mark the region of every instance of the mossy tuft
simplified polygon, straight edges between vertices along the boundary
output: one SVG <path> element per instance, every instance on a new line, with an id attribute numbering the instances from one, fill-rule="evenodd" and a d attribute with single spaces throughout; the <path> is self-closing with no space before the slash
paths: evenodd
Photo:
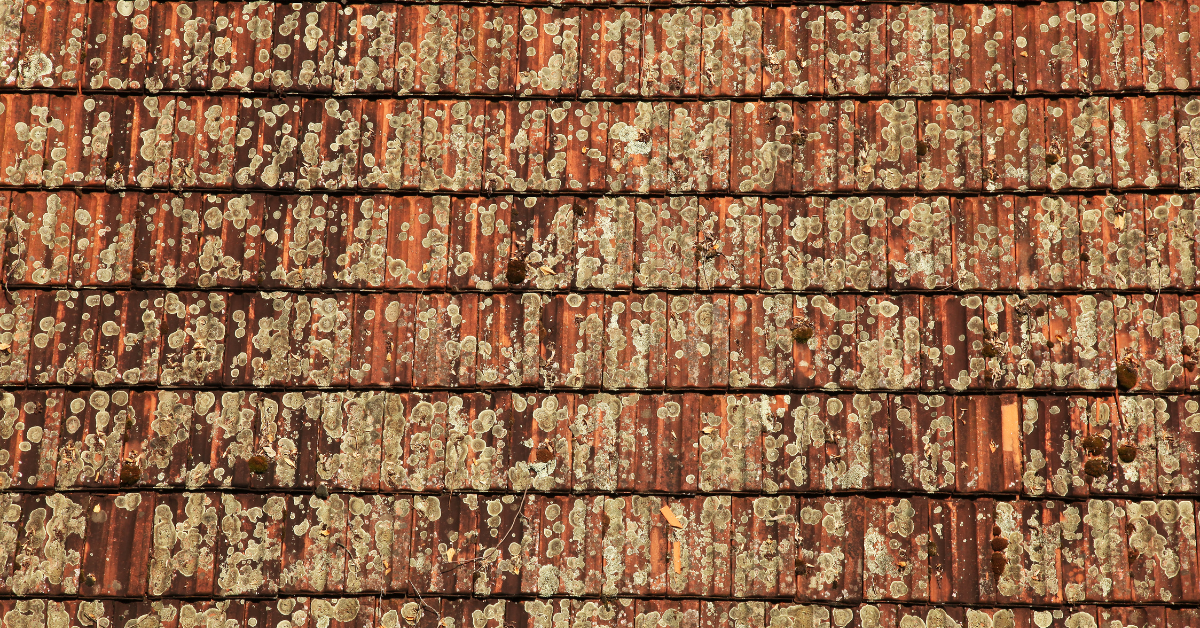
<path id="1" fill-rule="evenodd" d="M 264 455 L 257 455 L 252 457 L 248 460 L 247 465 L 250 471 L 255 474 L 260 475 L 266 474 L 270 469 L 270 462 Z"/>
<path id="2" fill-rule="evenodd" d="M 1103 476 L 1107 474 L 1109 469 L 1110 463 L 1104 459 L 1098 458 L 1090 458 L 1084 465 L 1084 473 L 1089 476 L 1094 478 Z"/>

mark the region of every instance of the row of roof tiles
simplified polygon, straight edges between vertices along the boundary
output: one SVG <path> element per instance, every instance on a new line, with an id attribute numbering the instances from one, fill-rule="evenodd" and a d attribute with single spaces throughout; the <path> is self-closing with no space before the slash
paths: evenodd
<path id="1" fill-rule="evenodd" d="M 459 493 L 437 496 L 144 493 L 1 495 L 0 550 L 9 556 L 0 586 L 13 595 L 81 595 L 87 598 L 161 596 L 256 596 L 365 593 L 496 596 L 705 596 L 848 603 L 873 602 L 1059 605 L 1114 602 L 1195 604 L 1200 598 L 1195 502 L 1182 500 L 1095 499 L 1077 503 L 851 496 L 806 497 L 494 496 Z M 696 608 L 697 600 L 653 603 Z"/>
<path id="2" fill-rule="evenodd" d="M 871 4 L 773 7 L 602 8 L 311 3 L 229 2 L 83 2 L 54 0 L 29 4 L 0 28 L 0 82 L 22 89 L 67 88 L 162 91 L 179 90 L 263 91 L 282 90 L 308 93 L 509 94 L 561 97 L 1051 93 L 1135 90 L 1185 90 L 1200 83 L 1200 51 L 1191 40 L 1200 30 L 1200 19 L 1188 1 L 946 5 Z"/>
<path id="3" fill-rule="evenodd" d="M 660 600 L 613 598 L 537 600 L 463 599 L 413 595 L 405 598 L 317 598 L 285 596 L 275 600 L 242 601 L 238 599 L 205 601 L 159 600 L 135 602 L 102 600 L 0 600 L 0 611 L 7 625 L 53 625 L 65 628 L 122 628 L 128 626 L 159 626 L 166 628 L 205 626 L 276 628 L 376 628 L 459 628 L 538 628 L 548 626 L 570 626 L 577 628 L 881 628 L 895 626 L 953 628 L 1194 628 L 1200 621 L 1200 612 L 1186 607 L 1143 606 L 1123 607 L 1083 605 L 1052 609 L 1021 607 L 1011 608 L 884 604 L 838 605 L 773 603 L 760 601 Z"/>
<path id="4" fill-rule="evenodd" d="M 622 102 L 517 100 L 357 99 L 291 97 L 67 95 L 0 93 L 0 182 L 15 186 L 315 190 L 410 190 L 463 192 L 788 193 L 798 192 L 1059 190 L 1200 187 L 1200 101 L 1191 96 L 1077 97 L 976 100 Z"/>
<path id="5" fill-rule="evenodd" d="M 332 387 L 500 388 L 527 386 L 549 389 L 685 389 L 1014 390 L 1195 390 L 1200 381 L 1197 365 L 1197 299 L 1179 295 L 888 295 L 596 294 L 333 294 L 124 291 L 22 291 L 0 298 L 0 380 L 6 384 L 127 386 Z"/>
<path id="6" fill-rule="evenodd" d="M 537 197 L 359 196 L 183 193 L 96 193 L 0 191 L 3 276 L 9 287 L 189 289 L 526 291 L 731 290 L 853 292 L 876 291 L 1039 291 L 1102 290 L 1191 291 L 1200 285 L 1200 198 L 1193 194 L 1064 195 L 1060 196 L 768 198 L 756 197 Z"/>
<path id="7" fill-rule="evenodd" d="M 1200 405 L 1192 396 L 905 395 L 808 393 L 770 395 L 494 393 L 119 391 L 24 390 L 0 393 L 0 487 L 9 490 L 84 489 L 94 491 L 136 486 L 177 489 L 338 490 L 377 492 L 489 491 L 804 494 L 838 492 L 996 494 L 1072 498 L 1103 496 L 1200 495 Z"/>

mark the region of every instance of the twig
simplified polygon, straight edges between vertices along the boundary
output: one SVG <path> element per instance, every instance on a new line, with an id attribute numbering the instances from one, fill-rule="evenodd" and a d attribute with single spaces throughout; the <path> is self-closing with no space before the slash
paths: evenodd
<path id="1" fill-rule="evenodd" d="M 494 547 L 487 549 L 497 549 L 501 554 L 503 551 L 503 543 L 507 539 L 513 528 L 517 519 L 524 519 L 523 510 L 526 500 L 529 488 L 527 487 L 523 493 L 521 503 L 518 508 L 517 515 L 513 519 L 504 535 L 497 541 Z M 475 563 L 484 559 L 483 553 L 475 558 L 459 561 L 452 561 L 455 563 L 439 572 L 444 573 L 458 569 L 468 564 Z M 472 574 L 478 573 L 478 568 Z"/>
<path id="2" fill-rule="evenodd" d="M 15 304 L 12 293 L 9 289 L 8 284 L 8 270 L 7 266 L 8 250 L 8 237 L 10 225 L 14 217 L 10 214 L 7 220 L 5 220 L 3 230 L 0 234 L 0 286 L 3 290 L 6 301 L 10 305 Z"/>
<path id="3" fill-rule="evenodd" d="M 415 586 L 409 578 L 408 583 L 412 587 L 418 598 L 420 605 L 435 613 L 439 624 L 440 624 L 442 617 L 440 612 L 427 603 L 425 603 L 418 587 Z"/>

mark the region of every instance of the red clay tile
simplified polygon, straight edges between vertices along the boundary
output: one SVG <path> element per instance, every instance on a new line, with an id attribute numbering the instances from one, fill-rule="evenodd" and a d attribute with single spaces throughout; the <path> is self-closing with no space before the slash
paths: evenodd
<path id="1" fill-rule="evenodd" d="M 703 9 L 699 7 L 672 9 L 658 9 L 648 11 L 643 21 L 644 40 L 642 45 L 641 82 L 641 95 L 646 97 L 665 96 L 697 96 L 700 90 L 703 54 Z"/>
<path id="2" fill-rule="evenodd" d="M 759 7 L 711 7 L 703 11 L 702 64 L 700 94 L 706 97 L 733 96 L 754 96 L 762 93 L 763 33 L 763 9 Z"/>
<path id="3" fill-rule="evenodd" d="M 825 16 L 826 40 L 826 93 L 830 95 L 860 95 L 886 93 L 887 89 L 885 72 L 888 42 L 886 32 L 888 8 L 884 6 L 865 5 L 827 8 Z"/>
<path id="4" fill-rule="evenodd" d="M 642 86 L 642 63 L 643 23 L 647 10 L 634 7 L 594 8 L 580 12 L 579 42 L 580 48 L 580 79 L 579 96 L 584 97 L 638 95 Z"/>
<path id="5" fill-rule="evenodd" d="M 1191 63 L 1191 32 L 1197 26 L 1191 17 L 1187 4 L 1176 1 L 1149 4 L 1133 9 L 1127 8 L 1107 19 L 1117 22 L 1117 14 L 1136 28 L 1140 28 L 1135 21 L 1139 15 L 1142 27 L 1140 40 L 1126 40 L 1122 42 L 1127 47 L 1137 51 L 1137 56 L 1125 55 L 1123 68 L 1128 73 L 1136 67 L 1140 70 L 1141 76 L 1132 77 L 1131 85 L 1144 85 L 1151 90 L 1168 89 L 1187 89 L 1195 83 L 1197 77 Z M 1150 25 L 1153 30 L 1143 28 Z"/>
<path id="6" fill-rule="evenodd" d="M 213 32 L 216 4 L 210 0 L 163 3 L 153 7 L 154 30 L 147 45 L 149 54 L 146 86 L 149 91 L 205 90 L 211 83 L 211 64 L 215 36 Z"/>

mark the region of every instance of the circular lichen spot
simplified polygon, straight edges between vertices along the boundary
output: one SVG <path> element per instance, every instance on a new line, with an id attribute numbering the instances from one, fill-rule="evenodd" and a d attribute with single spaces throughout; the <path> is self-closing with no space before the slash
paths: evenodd
<path id="1" fill-rule="evenodd" d="M 1122 363 L 1117 366 L 1117 384 L 1123 390 L 1129 390 L 1136 386 L 1138 381 L 1138 374 L 1136 366 L 1126 363 Z"/>
<path id="2" fill-rule="evenodd" d="M 255 474 L 260 475 L 266 474 L 270 469 L 270 462 L 264 455 L 257 455 L 252 457 L 247 461 L 247 465 L 250 471 Z"/>
<path id="3" fill-rule="evenodd" d="M 1131 463 L 1137 458 L 1137 449 L 1131 443 L 1124 443 L 1118 446 L 1117 451 L 1119 459 L 1124 463 Z"/>
<path id="4" fill-rule="evenodd" d="M 1109 467 L 1109 462 L 1100 458 L 1090 458 L 1084 465 L 1084 472 L 1089 476 L 1095 478 L 1107 474 Z"/>

